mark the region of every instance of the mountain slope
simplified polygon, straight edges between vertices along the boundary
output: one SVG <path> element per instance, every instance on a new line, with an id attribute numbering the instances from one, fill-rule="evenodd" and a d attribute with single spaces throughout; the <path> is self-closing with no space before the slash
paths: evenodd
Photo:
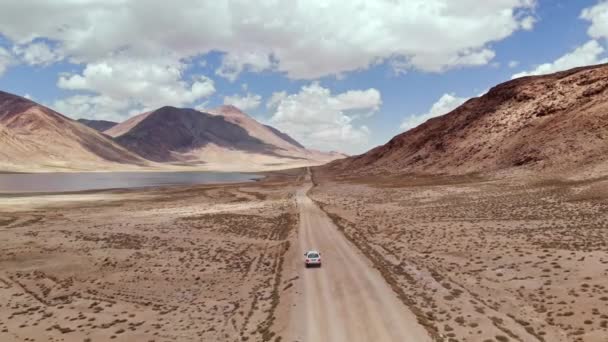
<path id="1" fill-rule="evenodd" d="M 107 130 L 118 124 L 117 122 L 108 121 L 104 120 L 94 120 L 82 119 L 82 118 L 77 120 L 78 122 L 83 124 L 98 131 L 102 132 Z"/>
<path id="2" fill-rule="evenodd" d="M 34 170 L 89 169 L 101 169 L 115 166 L 119 164 L 128 164 L 145 165 L 144 160 L 120 146 L 104 135 L 94 130 L 64 116 L 48 108 L 21 97 L 0 91 L 0 169 L 7 170 Z"/>
<path id="3" fill-rule="evenodd" d="M 226 121 L 239 126 L 246 130 L 250 136 L 254 137 L 268 144 L 287 151 L 293 150 L 304 149 L 304 147 L 285 134 L 269 126 L 263 125 L 252 118 L 235 107 L 230 105 L 227 105 L 206 111 L 210 114 L 223 117 Z"/>
<path id="4" fill-rule="evenodd" d="M 271 132 L 278 136 L 282 139 L 295 146 L 295 147 L 305 149 L 305 147 L 285 133 L 280 131 L 277 129 L 273 127 L 268 125 L 264 125 L 264 127 L 268 128 Z"/>
<path id="5" fill-rule="evenodd" d="M 223 116 L 226 120 L 239 126 L 246 130 L 250 135 L 262 141 L 267 144 L 275 147 L 274 153 L 287 158 L 293 158 L 307 160 L 311 161 L 315 164 L 322 164 L 345 156 L 343 154 L 332 152 L 322 152 L 306 148 L 288 135 L 271 126 L 262 124 L 232 105 L 225 105 L 208 111 L 210 114 Z"/>
<path id="6" fill-rule="evenodd" d="M 204 164 L 215 169 L 252 169 L 286 167 L 308 165 L 317 165 L 336 158 L 334 154 L 328 154 L 307 150 L 284 133 L 259 123 L 233 106 L 224 106 L 205 112 L 185 108 L 163 107 L 157 110 L 141 114 L 115 126 L 104 132 L 126 148 L 137 153 L 145 158 L 158 162 L 186 165 Z"/>
<path id="7" fill-rule="evenodd" d="M 431 174 L 458 174 L 493 171 L 509 169 L 540 170 L 547 172 L 560 172 L 590 167 L 604 163 L 608 158 L 608 64 L 574 69 L 549 75 L 520 78 L 498 85 L 481 97 L 472 99 L 446 115 L 431 119 L 419 126 L 395 137 L 386 144 L 375 148 L 364 154 L 327 164 L 324 169 L 343 174 L 404 174 L 410 173 Z"/>
<path id="8" fill-rule="evenodd" d="M 183 109 L 172 107 L 163 107 L 150 113 L 143 114 L 144 118 L 124 133 L 114 137 L 117 142 L 129 149 L 150 160 L 161 162 L 174 162 L 179 161 L 184 162 L 192 160 L 188 152 L 201 148 L 209 144 L 251 152 L 272 153 L 272 147 L 255 138 L 248 135 L 246 131 L 237 125 L 228 122 L 222 117 L 200 112 L 193 109 Z M 110 134 L 121 130 L 121 127 L 115 127 L 115 129 L 106 133 Z"/>

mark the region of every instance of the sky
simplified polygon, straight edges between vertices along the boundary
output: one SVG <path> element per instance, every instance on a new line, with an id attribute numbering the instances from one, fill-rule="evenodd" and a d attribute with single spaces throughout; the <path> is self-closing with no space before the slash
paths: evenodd
<path id="1" fill-rule="evenodd" d="M 262 122 L 281 129 L 309 148 L 357 154 L 386 142 L 395 135 L 412 128 L 432 117 L 447 113 L 471 97 L 480 96 L 496 84 L 521 76 L 549 73 L 578 66 L 608 62 L 608 0 L 323 0 L 257 0 L 172 0 L 9 0 L 0 3 L 0 90 L 30 98 L 70 117 L 122 121 L 134 115 L 167 105 L 205 110 L 224 104 L 235 105 Z"/>

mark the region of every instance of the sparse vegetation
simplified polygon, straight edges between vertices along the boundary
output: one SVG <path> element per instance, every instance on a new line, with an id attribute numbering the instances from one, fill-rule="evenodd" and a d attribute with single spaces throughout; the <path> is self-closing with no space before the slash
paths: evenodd
<path id="1" fill-rule="evenodd" d="M 161 340 L 262 341 L 280 341 L 273 327 L 280 295 L 285 286 L 282 281 L 282 267 L 298 220 L 293 193 L 299 184 L 300 172 L 275 176 L 269 182 L 231 186 L 202 186 L 185 189 L 175 188 L 106 192 L 108 200 L 94 206 L 85 199 L 64 205 L 12 212 L 1 219 L 0 276 L 0 340 L 7 336 L 19 336 L 24 339 L 78 341 L 111 340 Z"/>
<path id="2" fill-rule="evenodd" d="M 431 177 L 421 177 L 418 184 L 415 177 L 383 178 L 376 183 L 370 178 L 360 179 L 352 178 L 342 181 L 329 180 L 318 174 L 314 178 L 319 185 L 310 193 L 352 242 L 369 257 L 402 300 L 419 316 L 419 322 L 446 339 L 459 340 L 473 336 L 480 340 L 507 341 L 559 341 L 564 331 L 570 341 L 586 341 L 585 334 L 600 331 L 607 334 L 606 325 L 595 318 L 608 314 L 604 305 L 608 290 L 603 283 L 608 275 L 608 180 L 602 178 L 592 182 L 562 182 L 483 179 L 479 177 L 456 177 L 452 180 L 442 175 L 434 184 Z"/>

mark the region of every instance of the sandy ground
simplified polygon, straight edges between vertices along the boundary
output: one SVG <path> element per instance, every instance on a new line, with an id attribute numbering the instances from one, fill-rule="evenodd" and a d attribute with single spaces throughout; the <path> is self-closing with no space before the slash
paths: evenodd
<path id="1" fill-rule="evenodd" d="M 428 328 L 438 341 L 573 341 L 606 342 L 608 336 L 608 180 L 559 182 L 555 181 L 488 180 L 474 177 L 417 178 L 413 177 L 362 179 L 331 181 L 316 173 L 315 180 L 318 184 L 310 195 L 329 215 L 350 240 L 359 247 L 399 294 L 400 298 L 418 317 L 418 321 Z"/>
<path id="2" fill-rule="evenodd" d="M 190 163 L 177 164 L 149 162 L 141 166 L 128 164 L 110 163 L 70 163 L 62 162 L 50 163 L 42 165 L 38 163 L 27 164 L 23 163 L 15 163 L 8 158 L 0 158 L 0 172 L 17 172 L 30 173 L 63 172 L 67 173 L 72 172 L 200 172 L 204 171 L 227 172 L 258 172 L 273 171 L 321 165 L 330 159 L 323 159 L 318 160 L 310 159 L 301 159 L 248 154 L 244 152 L 224 150 L 220 153 L 214 152 L 219 156 L 224 155 L 224 157 L 198 163 L 194 162 Z"/>
<path id="3" fill-rule="evenodd" d="M 296 175 L 287 175 L 283 181 L 223 186 L 179 187 L 160 189 L 115 191 L 41 196 L 0 196 L 0 341 L 270 341 L 275 337 L 272 328 L 278 303 L 284 257 L 295 234 L 298 218 L 294 195 L 301 183 Z"/>

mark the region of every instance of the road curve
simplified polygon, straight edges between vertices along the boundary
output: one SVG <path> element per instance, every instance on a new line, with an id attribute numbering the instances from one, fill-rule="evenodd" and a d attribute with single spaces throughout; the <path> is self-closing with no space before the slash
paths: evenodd
<path id="1" fill-rule="evenodd" d="M 297 192 L 297 202 L 300 214 L 300 224 L 298 234 L 299 257 L 296 261 L 301 263 L 298 273 L 301 280 L 297 303 L 292 310 L 293 317 L 288 341 L 314 342 L 319 341 L 335 342 L 376 341 L 423 342 L 431 340 L 424 328 L 418 324 L 415 315 L 403 304 L 367 258 L 353 245 L 346 239 L 329 218 L 306 194 L 312 185 L 310 182 Z M 304 252 L 310 249 L 315 249 L 321 252 L 323 266 L 319 269 L 306 269 L 303 264 Z"/>

